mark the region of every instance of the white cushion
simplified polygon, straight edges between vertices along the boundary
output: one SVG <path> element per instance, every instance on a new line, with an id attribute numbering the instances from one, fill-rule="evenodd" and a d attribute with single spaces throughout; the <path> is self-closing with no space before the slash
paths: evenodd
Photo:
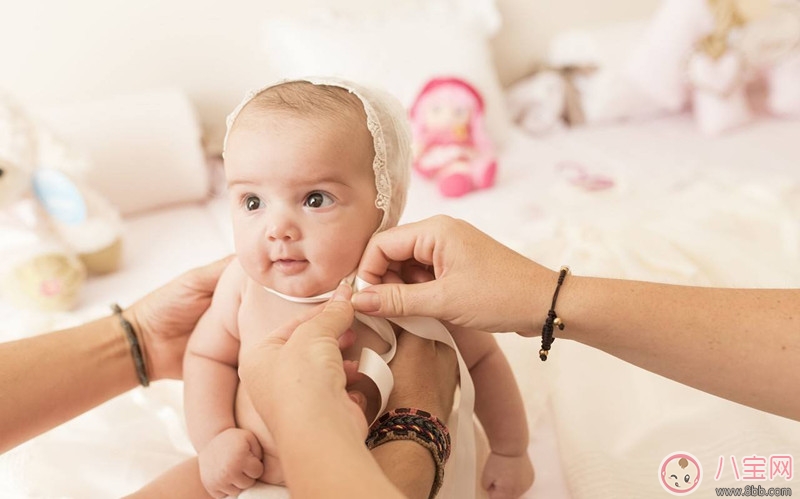
<path id="1" fill-rule="evenodd" d="M 486 104 L 486 121 L 491 137 L 499 144 L 505 138 L 509 125 L 500 83 L 493 63 L 489 41 L 500 25 L 499 15 L 492 0 L 471 0 L 451 1 L 433 0 L 414 7 L 399 3 L 378 13 L 339 16 L 329 11 L 317 12 L 313 15 L 271 18 L 264 23 L 263 47 L 270 59 L 270 71 L 276 79 L 318 75 L 337 76 L 364 84 L 379 86 L 394 94 L 408 107 L 428 80 L 437 76 L 458 76 L 470 82 L 481 92 Z"/>
<path id="2" fill-rule="evenodd" d="M 209 190 L 209 177 L 201 142 L 201 131 L 194 109 L 187 96 L 180 90 L 161 90 L 66 105 L 41 110 L 40 115 L 59 135 L 91 158 L 90 170 L 82 173 L 87 183 L 105 197 L 125 215 L 174 204 L 205 199 Z"/>

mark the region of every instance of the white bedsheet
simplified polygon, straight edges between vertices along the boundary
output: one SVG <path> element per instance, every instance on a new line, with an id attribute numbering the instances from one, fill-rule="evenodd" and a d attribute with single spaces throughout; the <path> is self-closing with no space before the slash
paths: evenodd
<path id="1" fill-rule="evenodd" d="M 650 122 L 581 129 L 534 139 L 515 132 L 501 158 L 497 187 L 457 200 L 441 199 L 433 185 L 414 176 L 405 222 L 443 213 L 466 219 L 505 243 L 551 267 L 569 263 L 575 273 L 695 284 L 750 286 L 800 287 L 800 122 L 762 122 L 714 140 L 699 135 L 687 116 Z M 566 498 L 647 497 L 661 493 L 656 469 L 666 454 L 681 450 L 695 454 L 706 468 L 714 467 L 720 454 L 737 456 L 788 453 L 800 456 L 800 425 L 732 404 L 681 386 L 569 342 L 557 341 L 548 363 L 538 362 L 538 340 L 498 335 L 522 389 L 532 430 L 531 453 L 537 467 L 537 482 L 526 497 Z M 0 497 L 115 497 L 131 491 L 193 452 L 185 433 L 178 382 L 169 382 L 130 392 L 0 457 Z M 216 199 L 207 204 L 176 207 L 127 220 L 124 267 L 115 274 L 89 281 L 79 311 L 47 317 L 13 311 L 0 302 L 0 341 L 107 314 L 109 302 L 125 305 L 184 270 L 227 254 L 232 248 L 224 201 Z M 590 192 L 570 183 L 563 162 L 580 163 L 588 172 L 613 178 L 614 188 Z M 712 492 L 714 470 L 706 469 L 702 498 Z"/>

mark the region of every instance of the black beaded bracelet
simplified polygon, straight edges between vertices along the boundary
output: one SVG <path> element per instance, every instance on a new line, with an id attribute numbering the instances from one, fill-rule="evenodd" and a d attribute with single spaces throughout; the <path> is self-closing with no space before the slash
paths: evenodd
<path id="1" fill-rule="evenodd" d="M 444 477 L 444 467 L 450 455 L 451 447 L 451 440 L 447 428 L 441 420 L 425 411 L 411 408 L 399 408 L 384 414 L 371 426 L 365 443 L 370 450 L 387 442 L 395 440 L 410 440 L 418 443 L 429 450 L 436 466 L 436 473 L 429 497 L 434 498 L 441 487 Z"/>
<path id="2" fill-rule="evenodd" d="M 131 354 L 140 384 L 145 387 L 149 386 L 149 379 L 147 373 L 146 366 L 140 343 L 131 323 L 122 315 L 122 310 L 117 303 L 111 305 L 112 310 L 118 318 L 130 345 Z"/>
<path id="3" fill-rule="evenodd" d="M 541 339 L 542 345 L 538 355 L 542 361 L 546 361 L 554 339 L 554 326 L 559 328 L 559 330 L 563 330 L 565 326 L 564 322 L 558 317 L 555 311 L 555 306 L 561 286 L 570 271 L 568 266 L 561 266 L 556 288 L 553 297 L 552 302 L 542 329 Z"/>

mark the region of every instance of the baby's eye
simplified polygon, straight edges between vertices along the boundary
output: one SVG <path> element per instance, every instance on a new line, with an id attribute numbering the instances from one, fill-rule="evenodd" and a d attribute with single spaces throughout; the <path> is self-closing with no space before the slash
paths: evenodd
<path id="1" fill-rule="evenodd" d="M 261 207 L 262 201 L 256 196 L 251 195 L 246 197 L 244 201 L 244 205 L 247 211 L 252 211 L 256 210 Z"/>
<path id="2" fill-rule="evenodd" d="M 689 483 L 690 479 L 690 475 L 688 474 L 686 474 L 684 478 L 684 481 L 687 483 Z"/>
<path id="3" fill-rule="evenodd" d="M 333 203 L 333 199 L 328 195 L 322 192 L 311 192 L 306 198 L 304 202 L 304 206 L 311 208 L 321 208 L 329 206 Z"/>

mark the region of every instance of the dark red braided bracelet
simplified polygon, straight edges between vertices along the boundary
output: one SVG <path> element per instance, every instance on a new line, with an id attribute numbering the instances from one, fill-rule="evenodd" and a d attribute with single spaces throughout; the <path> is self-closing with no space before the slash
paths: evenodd
<path id="1" fill-rule="evenodd" d="M 444 466 L 450 456 L 451 446 L 451 441 L 448 429 L 440 419 L 423 410 L 411 408 L 399 408 L 382 415 L 371 427 L 365 443 L 370 450 L 392 440 L 411 440 L 425 447 L 430 451 L 436 466 L 436 474 L 429 498 L 436 496 L 442 484 L 444 476 Z"/>

